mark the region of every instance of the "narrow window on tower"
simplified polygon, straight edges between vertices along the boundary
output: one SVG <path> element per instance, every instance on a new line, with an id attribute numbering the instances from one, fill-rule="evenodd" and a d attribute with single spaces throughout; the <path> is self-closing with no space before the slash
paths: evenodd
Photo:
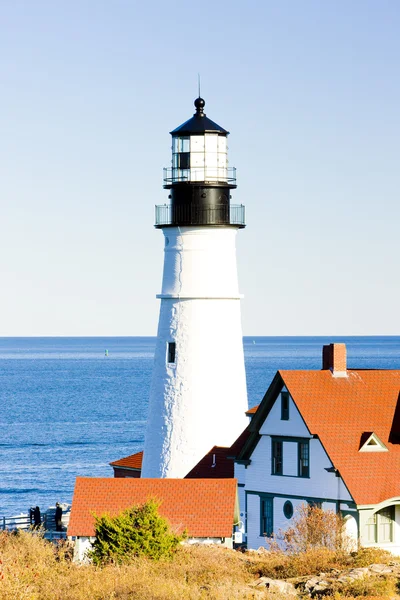
<path id="1" fill-rule="evenodd" d="M 168 342 L 167 349 L 167 359 L 169 364 L 175 364 L 176 352 L 176 343 L 174 342 Z"/>

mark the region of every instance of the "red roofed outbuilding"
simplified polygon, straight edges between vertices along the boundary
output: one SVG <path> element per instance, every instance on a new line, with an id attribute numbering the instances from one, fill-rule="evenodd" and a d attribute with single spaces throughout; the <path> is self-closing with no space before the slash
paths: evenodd
<path id="1" fill-rule="evenodd" d="M 195 541 L 221 544 L 232 548 L 233 528 L 239 519 L 239 511 L 236 479 L 148 479 L 126 478 L 83 478 L 77 477 L 67 535 L 76 539 L 75 555 L 77 559 L 82 560 L 86 551 L 91 548 L 91 541 L 94 541 L 94 514 L 99 515 L 107 513 L 113 516 L 134 505 L 142 504 L 153 497 L 161 501 L 159 513 L 167 519 L 174 531 L 181 532 L 186 529 L 189 537 L 189 542 Z"/>

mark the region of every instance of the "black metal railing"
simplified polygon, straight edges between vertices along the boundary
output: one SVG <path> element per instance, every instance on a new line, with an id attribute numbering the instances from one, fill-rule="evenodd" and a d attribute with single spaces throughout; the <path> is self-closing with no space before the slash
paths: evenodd
<path id="1" fill-rule="evenodd" d="M 155 226 L 157 227 L 178 225 L 182 226 L 189 225 L 235 225 L 239 227 L 245 227 L 245 205 L 223 205 L 205 206 L 192 204 L 184 205 L 175 205 L 165 204 L 155 206 Z"/>
<path id="2" fill-rule="evenodd" d="M 174 183 L 188 182 L 191 183 L 227 183 L 231 185 L 236 185 L 236 167 L 224 168 L 210 168 L 210 167 L 183 169 L 169 167 L 163 169 L 164 175 L 163 180 L 165 185 L 170 185 Z"/>

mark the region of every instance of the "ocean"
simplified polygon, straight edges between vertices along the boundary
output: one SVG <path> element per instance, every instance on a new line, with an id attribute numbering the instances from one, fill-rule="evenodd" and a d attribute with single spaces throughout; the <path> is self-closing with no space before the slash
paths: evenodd
<path id="1" fill-rule="evenodd" d="M 29 507 L 39 505 L 43 511 L 57 501 L 71 503 L 76 476 L 113 477 L 110 462 L 142 449 L 143 445 L 155 341 L 153 337 L 94 337 L 64 338 L 0 338 L 0 517 L 28 511 Z M 321 369 L 322 344 L 345 341 L 348 351 L 348 367 L 353 368 L 400 368 L 400 336 L 385 337 L 244 337 L 244 345 L 249 407 L 259 404 L 277 369 Z"/>

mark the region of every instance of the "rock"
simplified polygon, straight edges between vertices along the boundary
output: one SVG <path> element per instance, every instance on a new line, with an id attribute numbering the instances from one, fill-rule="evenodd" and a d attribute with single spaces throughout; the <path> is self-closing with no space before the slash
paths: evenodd
<path id="1" fill-rule="evenodd" d="M 313 593 L 324 591 L 326 591 L 330 586 L 329 582 L 325 581 L 326 580 L 321 580 L 315 585 L 313 589 Z"/>
<path id="2" fill-rule="evenodd" d="M 319 580 L 319 578 L 317 577 L 313 577 L 306 581 L 305 585 L 305 589 L 308 590 L 312 589 L 318 584 Z"/>
<path id="3" fill-rule="evenodd" d="M 358 567 L 360 568 L 355 568 L 350 570 L 348 574 L 348 577 L 353 580 L 361 579 L 370 574 L 369 572 L 369 568 L 367 567 Z"/>
<path id="4" fill-rule="evenodd" d="M 261 577 L 251 584 L 252 587 L 260 588 L 261 587 L 265 588 L 272 592 L 278 592 L 287 596 L 292 596 L 297 597 L 297 593 L 293 584 L 290 583 L 283 580 L 279 580 L 273 579 L 266 577 Z"/>
<path id="5" fill-rule="evenodd" d="M 391 573 L 393 572 L 393 568 L 385 564 L 374 564 L 369 567 L 370 571 L 374 573 L 383 574 Z"/>

